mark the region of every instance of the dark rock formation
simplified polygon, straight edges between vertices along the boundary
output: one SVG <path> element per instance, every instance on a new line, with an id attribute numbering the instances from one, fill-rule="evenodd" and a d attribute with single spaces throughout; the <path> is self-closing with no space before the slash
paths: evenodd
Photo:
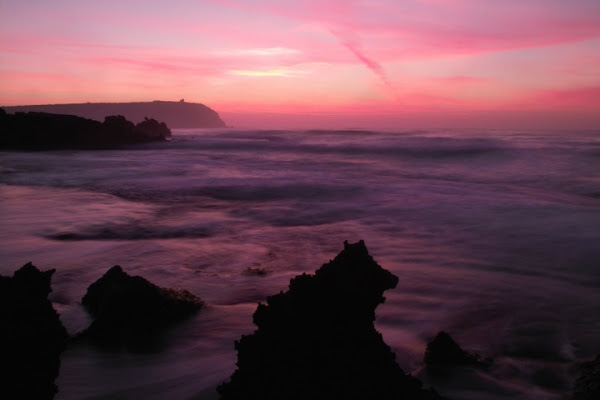
<path id="1" fill-rule="evenodd" d="M 51 290 L 50 282 L 54 269 L 42 272 L 29 262 L 10 277 L 0 276 L 0 342 L 2 346 L 0 361 L 2 367 L 0 377 L 0 397 L 26 399 L 52 399 L 57 391 L 54 381 L 58 375 L 60 363 L 59 356 L 63 349 L 68 336 L 65 329 L 47 297 Z"/>
<path id="2" fill-rule="evenodd" d="M 136 125 L 134 130 L 134 134 L 142 138 L 147 138 L 151 140 L 163 140 L 171 137 L 171 131 L 164 122 L 161 123 L 154 119 L 145 118 L 145 120 L 141 122 Z"/>
<path id="3" fill-rule="evenodd" d="M 128 120 L 122 115 L 112 115 L 104 117 L 104 130 L 107 132 L 111 132 L 113 136 L 121 137 L 125 137 L 133 135 L 136 127 L 134 123 Z"/>
<path id="4" fill-rule="evenodd" d="M 304 274 L 291 279 L 288 291 L 269 297 L 266 304 L 260 304 L 252 317 L 258 328 L 252 335 L 242 337 L 235 345 L 238 355 L 237 369 L 229 381 L 217 387 L 222 400 L 243 399 L 284 399 L 288 400 L 301 399 L 442 399 L 435 392 L 422 389 L 421 383 L 416 379 L 406 375 L 395 361 L 395 355 L 383 340 L 381 334 L 374 328 L 375 308 L 384 301 L 383 292 L 396 286 L 398 278 L 379 266 L 368 253 L 364 241 L 353 244 L 344 243 L 344 249 L 335 259 L 324 265 L 313 275 Z"/>
<path id="5" fill-rule="evenodd" d="M 138 344 L 142 345 L 146 339 L 150 339 L 165 328 L 178 321 L 182 320 L 196 312 L 205 305 L 203 301 L 188 291 L 161 288 L 138 276 L 131 276 L 124 272 L 120 266 L 115 266 L 110 269 L 98 280 L 89 286 L 87 292 L 81 302 L 94 319 L 91 325 L 82 333 L 80 337 L 89 339 L 98 344 L 134 346 Z"/>
<path id="6" fill-rule="evenodd" d="M 600 399 L 600 354 L 592 361 L 580 364 L 581 376 L 576 380 L 572 400 L 595 400 Z"/>
<path id="7" fill-rule="evenodd" d="M 164 122 L 162 123 L 152 119 L 145 118 L 145 120 L 135 125 L 124 117 L 120 115 L 106 117 L 100 129 L 100 134 L 102 138 L 110 143 L 120 144 L 139 143 L 167 140 L 171 138 L 171 131 Z"/>
<path id="8" fill-rule="evenodd" d="M 435 375 L 446 374 L 451 371 L 453 367 L 462 366 L 470 366 L 480 368 L 488 368 L 491 364 L 491 360 L 483 358 L 477 354 L 468 353 L 459 346 L 448 333 L 441 330 L 433 340 L 428 343 L 424 358 L 424 362 L 430 374 Z"/>
<path id="9" fill-rule="evenodd" d="M 107 115 L 122 115 L 129 120 L 137 123 L 143 121 L 145 117 L 153 118 L 166 123 L 170 128 L 221 128 L 226 126 L 217 113 L 210 108 L 202 104 L 182 101 L 176 102 L 160 101 L 152 102 L 116 103 L 92 103 L 70 104 L 38 105 L 4 107 L 9 113 L 22 112 L 40 112 L 75 115 L 100 121 Z"/>
<path id="10" fill-rule="evenodd" d="M 53 114 L 36 112 L 12 114 L 0 113 L 0 148 L 11 149 L 37 150 L 75 148 L 112 148 L 123 145 L 166 140 L 170 138 L 171 133 L 167 126 L 152 119 L 144 121 L 136 125 L 121 116 L 107 116 L 102 123 L 100 122 L 71 115 Z"/>

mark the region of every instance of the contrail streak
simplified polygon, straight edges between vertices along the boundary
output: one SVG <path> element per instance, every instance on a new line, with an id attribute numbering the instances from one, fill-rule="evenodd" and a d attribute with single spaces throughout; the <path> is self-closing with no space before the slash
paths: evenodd
<path id="1" fill-rule="evenodd" d="M 337 37 L 346 48 L 359 60 L 376 75 L 377 75 L 394 96 L 397 97 L 397 93 L 396 90 L 390 81 L 382 66 L 376 61 L 366 55 L 363 51 L 358 41 L 350 39 L 351 34 L 344 34 L 339 32 L 331 31 L 332 34 Z"/>
<path id="2" fill-rule="evenodd" d="M 372 59 L 368 57 L 363 53 L 358 44 L 351 41 L 342 41 L 343 45 L 355 55 L 366 66 L 380 78 L 387 87 L 393 91 L 395 91 L 385 72 L 383 68 L 379 63 Z"/>

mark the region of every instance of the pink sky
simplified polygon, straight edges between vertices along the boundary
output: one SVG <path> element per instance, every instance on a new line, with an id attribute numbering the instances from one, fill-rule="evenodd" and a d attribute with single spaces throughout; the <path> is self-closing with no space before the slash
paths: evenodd
<path id="1" fill-rule="evenodd" d="M 527 0 L 297 0 L 291 1 L 257 0 L 170 1 L 156 0 L 99 1 L 71 0 L 0 0 L 0 105 L 168 100 L 201 102 L 217 110 L 228 123 L 239 127 L 324 127 L 398 128 L 409 127 L 558 128 L 600 128 L 600 0 Z"/>

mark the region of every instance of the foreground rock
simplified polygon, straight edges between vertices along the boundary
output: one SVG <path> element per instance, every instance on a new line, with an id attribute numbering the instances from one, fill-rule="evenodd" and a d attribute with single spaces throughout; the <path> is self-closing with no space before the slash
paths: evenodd
<path id="1" fill-rule="evenodd" d="M 113 148 L 124 145 L 168 140 L 171 136 L 169 128 L 164 124 L 152 119 L 146 119 L 136 125 L 121 116 L 108 116 L 101 122 L 71 115 L 53 114 L 36 112 L 9 114 L 0 109 L 0 148 L 9 149 L 36 150 L 69 149 L 92 149 Z"/>
<path id="2" fill-rule="evenodd" d="M 433 375 L 444 375 L 450 373 L 454 367 L 465 366 L 469 366 L 479 368 L 488 368 L 491 364 L 491 360 L 482 358 L 480 355 L 466 352 L 456 343 L 448 333 L 441 330 L 433 340 L 428 343 L 424 357 L 424 362 L 429 373 Z"/>
<path id="3" fill-rule="evenodd" d="M 0 392 L 3 398 L 28 399 L 52 399 L 57 391 L 54 381 L 58 375 L 60 363 L 59 356 L 63 350 L 67 339 L 67 333 L 58 316 L 47 297 L 51 291 L 50 282 L 54 269 L 42 272 L 29 262 L 10 277 L 0 276 L 0 341 L 2 348 L 0 361 L 1 365 Z"/>
<path id="4" fill-rule="evenodd" d="M 83 332 L 80 337 L 87 338 L 98 344 L 113 345 L 140 345 L 172 324 L 192 315 L 204 306 L 203 301 L 188 291 L 161 288 L 138 276 L 131 276 L 124 272 L 120 266 L 114 266 L 89 287 L 81 302 L 94 319 L 90 327 Z"/>
<path id="5" fill-rule="evenodd" d="M 435 392 L 424 390 L 418 380 L 406 375 L 395 361 L 395 355 L 383 340 L 381 334 L 374 328 L 375 308 L 384 301 L 383 292 L 396 286 L 399 278 L 379 266 L 368 253 L 363 241 L 353 244 L 344 243 L 344 250 L 332 261 L 324 265 L 313 275 L 300 275 L 290 281 L 289 290 L 268 298 L 266 304 L 260 304 L 253 317 L 258 329 L 251 335 L 242 337 L 235 345 L 238 355 L 237 369 L 229 381 L 217 387 L 222 400 L 243 399 L 362 399 L 442 399 Z"/>
<path id="6" fill-rule="evenodd" d="M 581 374 L 575 383 L 574 393 L 572 399 L 575 400 L 595 400 L 600 399 L 600 354 L 593 361 L 587 362 L 580 365 Z"/>

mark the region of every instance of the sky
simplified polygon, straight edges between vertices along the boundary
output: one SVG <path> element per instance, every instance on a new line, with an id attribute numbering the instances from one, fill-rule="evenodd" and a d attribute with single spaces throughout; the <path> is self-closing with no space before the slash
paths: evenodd
<path id="1" fill-rule="evenodd" d="M 171 100 L 203 103 L 216 110 L 228 124 L 239 127 L 292 128 L 445 128 L 600 128 L 600 0 L 245 0 L 117 0 L 0 0 L 0 105 Z"/>

